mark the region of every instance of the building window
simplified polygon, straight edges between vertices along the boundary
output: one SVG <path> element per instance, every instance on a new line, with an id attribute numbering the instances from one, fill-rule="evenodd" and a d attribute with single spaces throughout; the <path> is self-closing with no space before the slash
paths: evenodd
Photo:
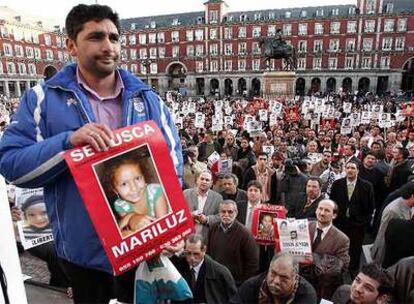
<path id="1" fill-rule="evenodd" d="M 35 59 L 42 59 L 41 52 L 39 48 L 34 48 L 34 55 Z"/>
<path id="2" fill-rule="evenodd" d="M 212 60 L 210 63 L 210 71 L 213 72 L 218 72 L 218 61 L 216 60 Z"/>
<path id="3" fill-rule="evenodd" d="M 198 41 L 203 41 L 204 39 L 204 31 L 201 29 L 199 29 L 195 31 L 195 40 Z"/>
<path id="4" fill-rule="evenodd" d="M 188 45 L 186 49 L 186 55 L 192 57 L 190 56 L 194 56 L 194 46 L 192 45 Z"/>
<path id="5" fill-rule="evenodd" d="M 303 35 L 307 35 L 307 25 L 306 23 L 302 24 L 304 23 L 300 24 L 299 23 L 298 31 L 298 35 L 305 36 Z"/>
<path id="6" fill-rule="evenodd" d="M 148 34 L 149 45 L 150 44 L 155 44 L 157 42 L 156 37 L 157 36 L 156 33 L 152 33 Z"/>
<path id="7" fill-rule="evenodd" d="M 204 68 L 203 66 L 203 62 L 201 61 L 196 61 L 196 72 L 198 73 L 202 73 Z"/>
<path id="8" fill-rule="evenodd" d="M 158 68 L 157 63 L 151 63 L 150 66 L 150 73 L 153 74 L 157 74 L 158 72 Z"/>
<path id="9" fill-rule="evenodd" d="M 388 57 L 381 57 L 380 66 L 381 69 L 389 69 L 390 65 L 390 57 L 386 56 Z"/>
<path id="10" fill-rule="evenodd" d="M 228 60 L 224 61 L 224 70 L 227 71 L 232 71 L 232 60 Z"/>
<path id="11" fill-rule="evenodd" d="M 316 17 L 320 17 L 324 16 L 324 10 L 322 9 L 317 9 L 316 12 Z"/>
<path id="12" fill-rule="evenodd" d="M 213 10 L 209 11 L 209 19 L 210 23 L 217 23 L 218 19 L 218 11 L 216 10 Z"/>
<path id="13" fill-rule="evenodd" d="M 323 50 L 323 40 L 314 40 L 314 52 L 322 52 Z"/>
<path id="14" fill-rule="evenodd" d="M 210 29 L 210 39 L 217 39 L 218 37 L 217 33 L 217 29 Z"/>
<path id="15" fill-rule="evenodd" d="M 246 55 L 247 53 L 247 47 L 245 42 L 242 42 L 238 44 L 238 54 L 241 55 Z"/>
<path id="16" fill-rule="evenodd" d="M 130 72 L 134 74 L 137 74 L 138 73 L 138 69 L 137 64 L 131 64 L 130 68 Z"/>
<path id="17" fill-rule="evenodd" d="M 13 52 L 12 47 L 10 44 L 3 44 L 4 55 L 7 56 L 13 56 Z"/>
<path id="18" fill-rule="evenodd" d="M 323 23 L 315 23 L 315 35 L 323 35 L 323 29 L 324 31 L 323 24 Z"/>
<path id="19" fill-rule="evenodd" d="M 165 47 L 160 47 L 159 46 L 158 51 L 159 58 L 165 58 L 165 54 L 166 50 Z"/>
<path id="20" fill-rule="evenodd" d="M 348 15 L 355 15 L 356 9 L 355 11 L 355 7 L 350 7 L 348 10 Z"/>
<path id="21" fill-rule="evenodd" d="M 321 58 L 314 58 L 313 61 L 313 69 L 318 70 L 322 69 L 321 68 L 321 64 L 322 62 Z"/>
<path id="22" fill-rule="evenodd" d="M 371 38 L 364 38 L 363 41 L 363 51 L 368 51 L 366 52 L 372 51 L 373 43 L 373 39 Z"/>
<path id="23" fill-rule="evenodd" d="M 3 26 L 0 26 L 0 34 L 2 38 L 9 38 L 9 33 L 7 27 Z"/>
<path id="24" fill-rule="evenodd" d="M 121 47 L 122 46 L 126 46 L 127 39 L 126 35 L 121 35 L 119 40 L 120 40 Z"/>
<path id="25" fill-rule="evenodd" d="M 157 33 L 157 39 L 158 43 L 164 43 L 165 41 L 165 34 L 164 32 L 161 32 Z"/>
<path id="26" fill-rule="evenodd" d="M 19 45 L 15 45 L 15 56 L 18 57 L 23 57 L 24 55 L 23 51 L 23 47 Z"/>
<path id="27" fill-rule="evenodd" d="M 33 33 L 32 36 L 32 40 L 34 44 L 39 44 L 39 35 L 35 33 Z"/>
<path id="28" fill-rule="evenodd" d="M 12 62 L 7 62 L 7 73 L 10 74 L 15 74 L 16 72 L 15 64 Z"/>
<path id="29" fill-rule="evenodd" d="M 28 58 L 32 58 L 34 57 L 33 48 L 31 47 L 26 47 L 26 57 Z"/>
<path id="30" fill-rule="evenodd" d="M 156 27 L 156 22 L 155 21 L 151 21 L 150 23 L 150 27 L 151 29 L 155 29 Z"/>
<path id="31" fill-rule="evenodd" d="M 173 46 L 172 51 L 172 57 L 177 58 L 175 57 L 179 57 L 179 46 Z"/>
<path id="32" fill-rule="evenodd" d="M 58 59 L 59 61 L 63 61 L 64 59 L 64 55 L 62 51 L 58 51 L 57 53 Z"/>
<path id="33" fill-rule="evenodd" d="M 393 32 L 394 30 L 394 23 L 395 23 L 394 19 L 386 19 L 384 23 L 384 32 Z"/>
<path id="34" fill-rule="evenodd" d="M 202 45 L 196 45 L 196 56 L 203 56 L 204 54 L 204 46 Z"/>
<path id="35" fill-rule="evenodd" d="M 268 37 L 272 37 L 275 36 L 276 30 L 276 29 L 275 25 L 269 25 L 268 28 L 267 35 Z"/>
<path id="36" fill-rule="evenodd" d="M 301 18 L 306 18 L 307 16 L 307 11 L 306 10 L 302 10 L 300 14 Z"/>
<path id="37" fill-rule="evenodd" d="M 405 32 L 407 29 L 407 19 L 403 18 L 405 19 L 398 19 L 398 31 L 401 32 Z"/>
<path id="38" fill-rule="evenodd" d="M 337 8 L 333 8 L 332 11 L 332 16 L 338 16 L 339 14 L 339 9 Z"/>
<path id="39" fill-rule="evenodd" d="M 259 71 L 260 69 L 260 59 L 254 59 L 252 63 L 253 67 L 252 67 L 254 71 Z"/>
<path id="40" fill-rule="evenodd" d="M 140 64 L 140 68 L 141 74 L 142 74 L 146 75 L 147 73 L 147 67 L 142 63 Z"/>
<path id="41" fill-rule="evenodd" d="M 243 14 L 241 16 L 240 14 L 239 20 L 240 18 L 240 22 L 244 22 L 247 21 L 247 16 Z"/>
<path id="42" fill-rule="evenodd" d="M 253 27 L 252 36 L 255 38 L 257 38 L 261 36 L 261 27 Z"/>
<path id="43" fill-rule="evenodd" d="M 150 58 L 155 59 L 153 58 L 157 58 L 157 48 L 153 47 L 151 48 L 150 49 Z"/>
<path id="44" fill-rule="evenodd" d="M 25 75 L 26 73 L 26 65 L 23 63 L 18 63 L 18 71 L 20 75 Z"/>
<path id="45" fill-rule="evenodd" d="M 298 47 L 298 51 L 299 53 L 303 53 L 307 51 L 306 48 L 307 50 L 307 41 L 305 40 L 301 40 L 300 42 L 299 40 Z"/>
<path id="46" fill-rule="evenodd" d="M 254 55 L 261 54 L 261 50 L 258 42 L 253 42 L 252 45 L 252 51 Z"/>
<path id="47" fill-rule="evenodd" d="M 51 36 L 47 34 L 45 34 L 44 37 L 45 45 L 47 46 L 51 46 Z M 18 40 L 20 39 L 15 39 Z"/>
<path id="48" fill-rule="evenodd" d="M 146 43 L 146 34 L 139 34 L 139 42 L 141 45 L 145 45 Z"/>
<path id="49" fill-rule="evenodd" d="M 272 19 L 270 20 L 275 19 L 275 13 L 273 12 L 269 12 L 268 17 L 268 19 Z"/>
<path id="50" fill-rule="evenodd" d="M 354 52 L 355 50 L 355 39 L 351 38 L 353 39 L 347 39 L 346 42 L 346 51 L 349 52 Z"/>
<path id="51" fill-rule="evenodd" d="M 348 21 L 347 24 L 347 33 L 356 33 L 357 26 L 357 22 L 355 21 Z"/>
<path id="52" fill-rule="evenodd" d="M 375 2 L 377 1 L 373 0 L 366 0 L 366 13 L 369 14 L 374 14 L 375 12 Z"/>
<path id="53" fill-rule="evenodd" d="M 29 63 L 28 66 L 29 74 L 32 75 L 36 75 L 37 73 L 36 69 L 36 65 L 32 63 Z"/>
<path id="54" fill-rule="evenodd" d="M 388 13 L 392 13 L 393 11 L 393 3 L 387 3 L 386 6 L 385 12 Z"/>
<path id="55" fill-rule="evenodd" d="M 246 28 L 244 27 L 240 27 L 239 29 L 238 38 L 246 38 Z"/>
<path id="56" fill-rule="evenodd" d="M 187 30 L 186 33 L 186 41 L 193 41 L 194 39 L 193 30 Z"/>
<path id="57" fill-rule="evenodd" d="M 125 49 L 121 49 L 121 61 L 126 61 L 127 59 L 127 50 Z"/>
<path id="58" fill-rule="evenodd" d="M 232 39 L 232 28 L 225 28 L 224 31 L 224 39 Z"/>
<path id="59" fill-rule="evenodd" d="M 232 55 L 233 51 L 232 50 L 232 45 L 231 43 L 227 43 L 224 45 L 225 55 Z"/>
<path id="60" fill-rule="evenodd" d="M 345 69 L 353 69 L 354 59 L 353 57 L 347 57 L 345 60 Z"/>
<path id="61" fill-rule="evenodd" d="M 332 52 L 338 52 L 339 48 L 339 39 L 330 39 L 329 46 L 329 51 Z"/>
<path id="62" fill-rule="evenodd" d="M 395 43 L 395 50 L 402 51 L 404 50 L 405 46 L 405 37 L 397 37 Z"/>
<path id="63" fill-rule="evenodd" d="M 136 36 L 134 35 L 130 35 L 128 36 L 129 40 L 129 45 L 136 45 Z"/>
<path id="64" fill-rule="evenodd" d="M 330 29 L 331 34 L 339 34 L 340 32 L 340 22 L 331 22 Z"/>
<path id="65" fill-rule="evenodd" d="M 173 44 L 174 43 L 180 42 L 179 41 L 179 32 L 177 31 L 173 31 L 171 34 Z"/>
<path id="66" fill-rule="evenodd" d="M 131 60 L 136 60 L 137 58 L 137 50 L 135 49 L 130 49 L 130 56 Z"/>
<path id="67" fill-rule="evenodd" d="M 172 26 L 176 26 L 180 25 L 179 19 L 178 18 L 174 18 L 176 19 L 173 19 Z"/>
<path id="68" fill-rule="evenodd" d="M 246 69 L 246 60 L 244 59 L 239 59 L 238 64 L 238 70 L 241 71 L 245 71 Z"/>
<path id="69" fill-rule="evenodd" d="M 375 20 L 365 20 L 365 26 L 364 31 L 367 33 L 373 33 L 375 30 Z"/>
<path id="70" fill-rule="evenodd" d="M 370 69 L 371 67 L 371 57 L 364 57 L 362 58 L 361 67 L 363 69 Z"/>
<path id="71" fill-rule="evenodd" d="M 285 14 L 285 18 L 289 19 L 290 17 L 291 19 L 291 12 L 290 11 L 286 11 Z"/>
<path id="72" fill-rule="evenodd" d="M 146 59 L 147 57 L 147 50 L 146 48 L 142 48 L 139 50 L 140 58 L 141 59 Z"/>
<path id="73" fill-rule="evenodd" d="M 218 44 L 214 43 L 215 44 L 210 44 L 210 55 L 213 56 L 217 56 L 218 54 Z"/>
<path id="74" fill-rule="evenodd" d="M 392 48 L 392 41 L 393 41 L 392 37 L 384 37 L 382 41 L 382 50 L 385 51 L 390 51 Z"/>
<path id="75" fill-rule="evenodd" d="M 254 16 L 254 20 L 257 21 L 261 19 L 261 13 L 255 13 Z"/>
<path id="76" fill-rule="evenodd" d="M 298 58 L 297 65 L 298 70 L 305 70 L 306 68 L 306 58 Z"/>
<path id="77" fill-rule="evenodd" d="M 53 52 L 52 50 L 46 50 L 46 60 L 52 60 L 54 59 Z"/>
<path id="78" fill-rule="evenodd" d="M 288 36 L 290 36 L 292 33 L 292 25 L 290 24 L 284 24 L 283 27 L 283 35 Z"/>
<path id="79" fill-rule="evenodd" d="M 337 69 L 337 58 L 329 58 L 328 61 L 328 68 L 329 70 L 333 70 Z"/>

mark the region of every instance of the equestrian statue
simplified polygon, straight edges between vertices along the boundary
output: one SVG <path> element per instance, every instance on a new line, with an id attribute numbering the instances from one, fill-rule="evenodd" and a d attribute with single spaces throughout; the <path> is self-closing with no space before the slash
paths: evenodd
<path id="1" fill-rule="evenodd" d="M 285 70 L 290 71 L 296 70 L 297 67 L 296 52 L 295 48 L 288 44 L 282 38 L 282 33 L 279 28 L 276 33 L 275 37 L 269 38 L 262 38 L 259 43 L 260 47 L 264 46 L 264 53 L 263 57 L 266 64 L 268 70 L 270 66 L 270 59 L 283 59 L 285 63 Z"/>

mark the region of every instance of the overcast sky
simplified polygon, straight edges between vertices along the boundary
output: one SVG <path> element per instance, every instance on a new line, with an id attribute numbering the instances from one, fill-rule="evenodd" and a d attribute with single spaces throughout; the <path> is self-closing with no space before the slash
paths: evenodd
<path id="1" fill-rule="evenodd" d="M 118 12 L 121 18 L 125 18 L 167 14 L 184 12 L 199 11 L 203 11 L 203 4 L 207 0 L 151 0 L 147 1 L 139 0 L 97 0 L 98 4 L 105 4 L 110 6 Z M 90 4 L 95 3 L 95 0 L 5 0 L 0 0 L 0 6 L 8 6 L 13 9 L 24 11 L 36 16 L 56 19 L 62 26 L 66 15 L 73 6 L 80 3 Z M 225 0 L 229 6 L 229 11 L 240 11 L 292 7 L 300 7 L 337 4 L 356 4 L 356 0 L 297 0 L 293 1 L 257 0 Z"/>

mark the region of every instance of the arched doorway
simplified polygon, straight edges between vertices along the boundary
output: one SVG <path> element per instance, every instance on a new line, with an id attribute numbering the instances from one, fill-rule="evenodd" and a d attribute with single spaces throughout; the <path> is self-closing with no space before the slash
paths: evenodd
<path id="1" fill-rule="evenodd" d="M 305 79 L 301 78 L 298 78 L 296 81 L 295 89 L 296 95 L 303 96 L 305 95 Z"/>
<path id="2" fill-rule="evenodd" d="M 358 83 L 358 91 L 365 94 L 366 93 L 369 91 L 370 83 L 370 82 L 369 78 L 365 77 L 364 77 L 360 79 Z"/>
<path id="3" fill-rule="evenodd" d="M 52 77 L 57 73 L 57 69 L 53 66 L 51 65 L 49 65 L 45 67 L 43 74 L 45 78 L 45 82 L 46 81 Z"/>
<path id="4" fill-rule="evenodd" d="M 233 95 L 233 83 L 231 79 L 225 79 L 224 84 L 224 93 L 226 96 L 230 96 Z"/>
<path id="5" fill-rule="evenodd" d="M 243 95 L 247 89 L 246 80 L 244 78 L 240 78 L 238 81 L 238 87 L 237 85 L 238 89 L 239 95 Z"/>
<path id="6" fill-rule="evenodd" d="M 331 78 L 328 79 L 326 83 L 326 90 L 328 93 L 335 92 L 336 90 L 336 79 L 331 77 Z"/>
<path id="7" fill-rule="evenodd" d="M 352 88 L 352 79 L 348 77 L 344 79 L 343 78 L 342 87 L 343 91 L 346 92 L 351 92 Z"/>
<path id="8" fill-rule="evenodd" d="M 257 78 L 253 78 L 252 83 L 252 89 L 251 89 L 253 97 L 254 96 L 260 96 L 261 88 L 261 83 L 259 79 Z"/>
<path id="9" fill-rule="evenodd" d="M 210 80 L 210 94 L 212 95 L 216 95 L 214 94 L 219 93 L 219 83 L 218 79 L 214 79 L 216 78 Z"/>
<path id="10" fill-rule="evenodd" d="M 166 69 L 168 76 L 169 76 L 168 83 L 169 90 L 185 90 L 185 81 L 186 77 L 187 69 L 184 64 L 178 61 L 176 61 L 169 64 Z"/>
<path id="11" fill-rule="evenodd" d="M 406 92 L 414 92 L 414 58 L 412 58 L 406 62 L 403 66 L 403 73 L 402 78 L 401 89 Z"/>
<path id="12" fill-rule="evenodd" d="M 321 80 L 318 78 L 313 78 L 311 82 L 311 92 L 314 93 L 320 92 L 321 84 Z"/>

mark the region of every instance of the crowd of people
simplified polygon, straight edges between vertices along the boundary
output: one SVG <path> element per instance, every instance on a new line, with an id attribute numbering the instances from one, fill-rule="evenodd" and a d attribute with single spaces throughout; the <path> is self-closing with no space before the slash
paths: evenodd
<path id="1" fill-rule="evenodd" d="M 168 93 L 165 103 L 143 83 L 132 75 L 117 68 L 120 53 L 118 16 L 106 5 L 78 5 L 71 10 L 66 21 L 69 52 L 78 59 L 78 63 L 66 67 L 45 84 L 38 86 L 35 93 L 25 95 L 20 102 L 24 105 L 15 113 L 16 101 L 8 102 L 0 110 L 5 126 L 8 118 L 13 121 L 4 133 L 0 145 L 0 171 L 6 178 L 21 187 L 44 187 L 45 202 L 55 238 L 52 255 L 57 259 L 72 288 L 75 303 L 105 303 L 115 296 L 120 303 L 131 303 L 134 295 L 135 269 L 115 277 L 71 175 L 66 168 L 60 153 L 75 146 L 88 144 L 98 151 L 108 151 L 113 129 L 152 119 L 162 131 L 171 153 L 197 231 L 183 243 L 165 250 L 192 290 L 193 298 L 186 303 L 318 303 L 321 298 L 336 303 L 412 303 L 414 299 L 414 243 L 413 228 L 414 184 L 412 180 L 414 148 L 411 103 L 400 104 L 395 96 L 378 97 L 372 94 L 353 94 L 345 93 L 265 100 L 191 98 L 177 99 Z M 288 217 L 308 220 L 313 259 L 312 264 L 300 264 L 289 252 L 276 252 L 273 245 L 258 245 L 252 233 L 253 213 L 258 204 L 279 205 L 285 207 Z M 134 202 L 120 194 L 117 213 L 121 219 L 127 219 Z M 115 168 L 110 179 L 113 190 L 120 192 L 120 179 Z M 133 164 L 120 164 L 139 177 L 145 169 Z M 262 224 L 265 232 L 267 218 Z"/>

